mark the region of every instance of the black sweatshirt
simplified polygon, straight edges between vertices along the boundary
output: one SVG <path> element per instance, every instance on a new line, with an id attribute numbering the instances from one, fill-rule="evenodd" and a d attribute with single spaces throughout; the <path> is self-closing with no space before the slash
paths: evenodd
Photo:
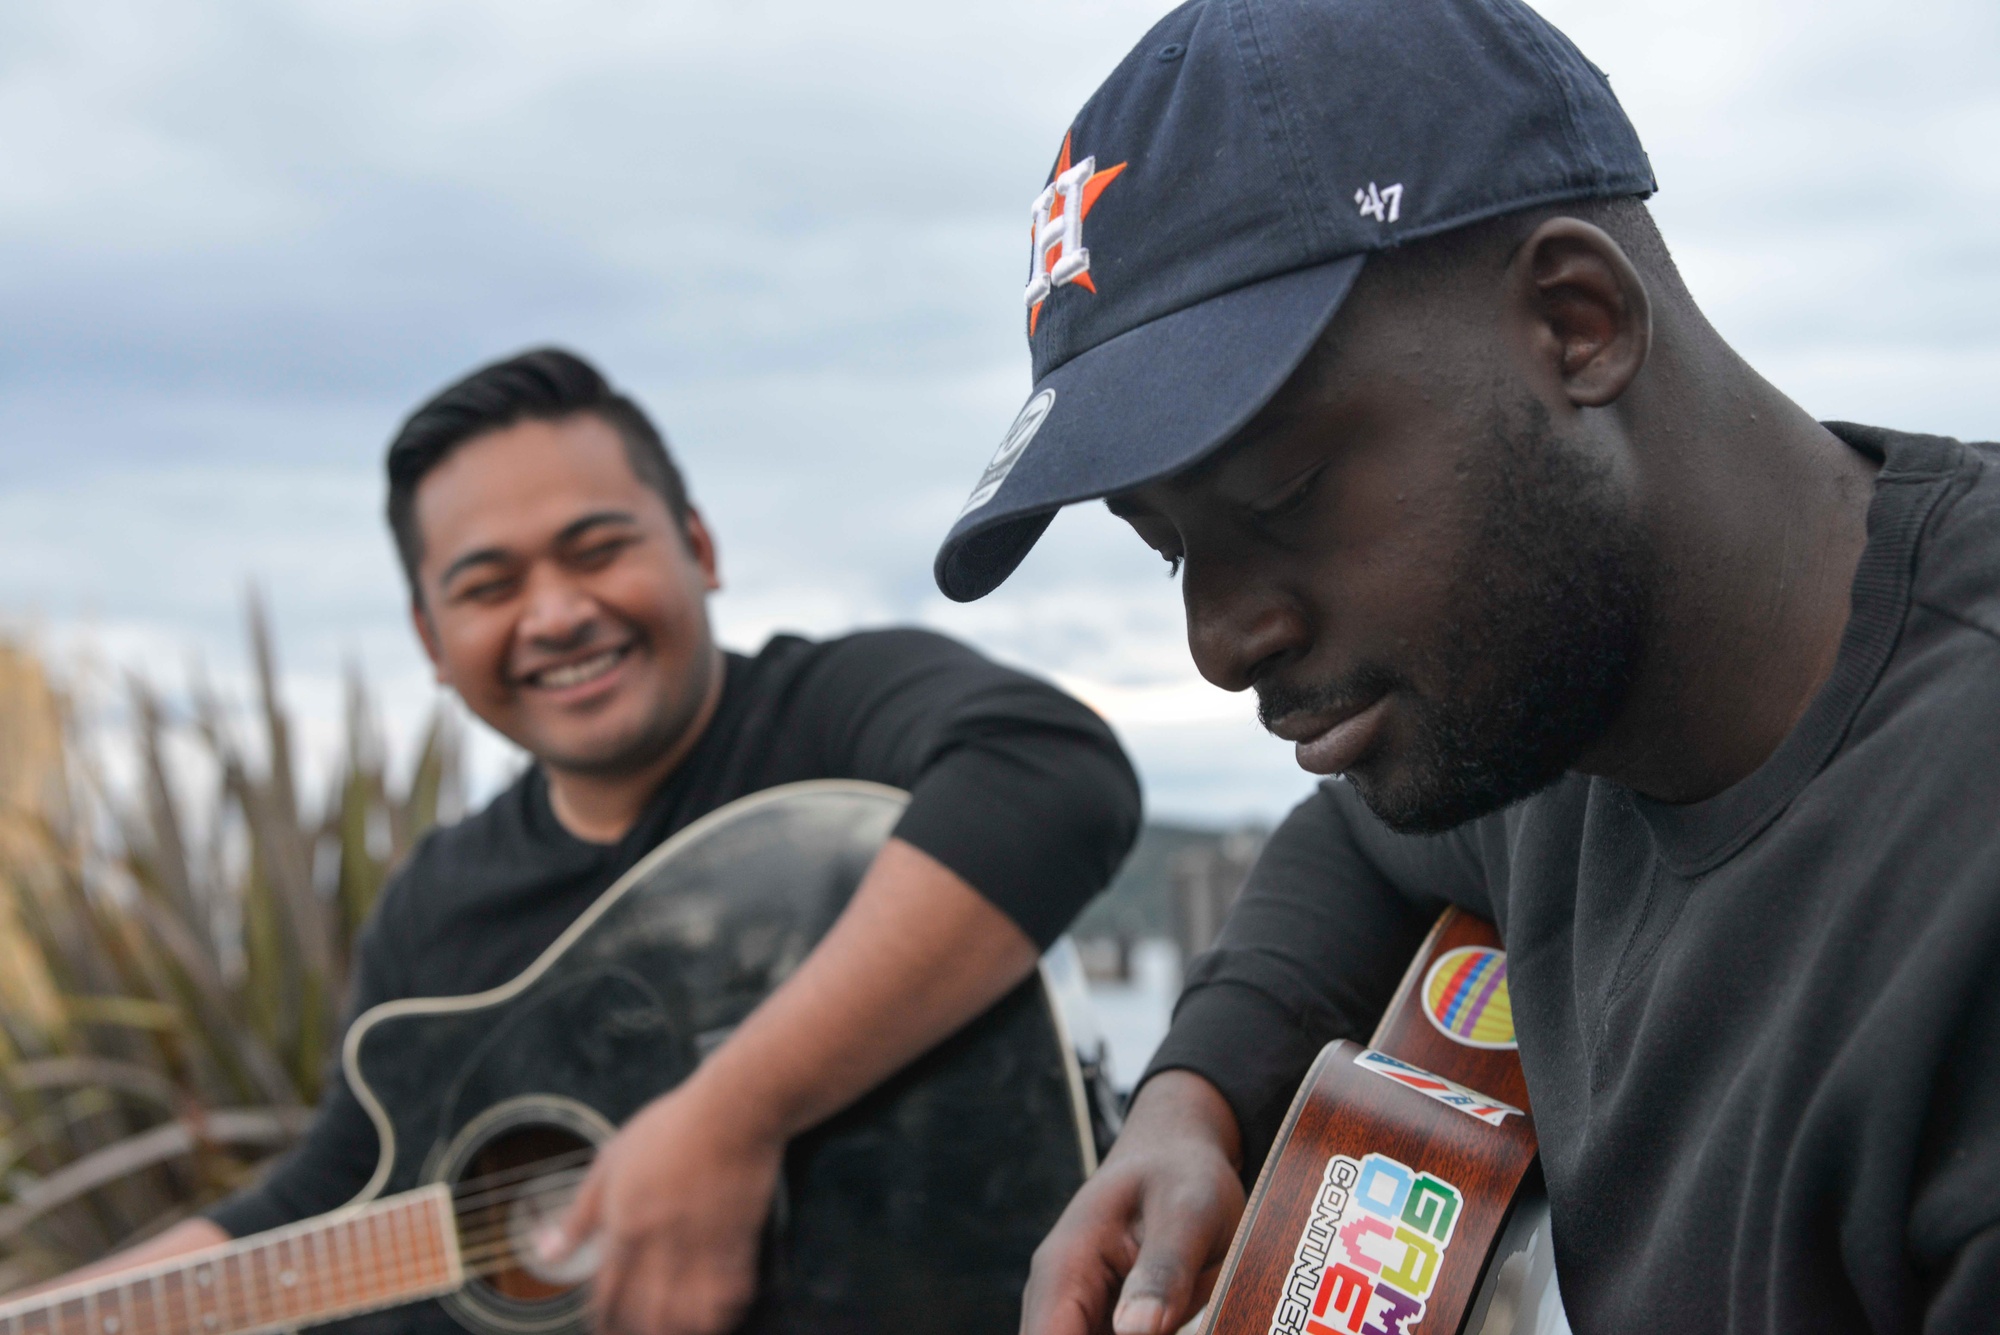
<path id="1" fill-rule="evenodd" d="M 1242 1124 L 1254 1171 L 1312 1054 L 1332 1037 L 1366 1038 L 1430 921 L 1448 900 L 1496 921 L 1505 940 L 1513 1011 L 1551 1198 L 1558 1276 L 1577 1333 L 2000 1331 L 2000 447 L 1833 424 L 1852 447 L 1883 460 L 1838 662 L 1797 726 L 1758 770 L 1710 800 L 1666 806 L 1610 782 L 1572 775 L 1530 800 L 1436 838 L 1389 833 L 1342 782 L 1324 784 L 1278 830 L 1213 952 L 1198 959 L 1153 1069 L 1191 1068 L 1221 1088 Z"/>
<path id="2" fill-rule="evenodd" d="M 801 779 L 850 778 L 880 781 L 912 792 L 894 833 L 951 868 L 1042 945 L 1048 945 L 1110 877 L 1136 835 L 1140 799 L 1133 770 L 1107 726 L 1091 711 L 1047 684 L 994 664 L 956 642 L 927 632 L 890 629 L 816 643 L 790 636 L 774 637 L 755 658 L 729 654 L 722 700 L 708 729 L 620 843 L 600 846 L 573 837 L 555 820 L 541 769 L 531 769 L 479 814 L 427 836 L 385 890 L 360 938 L 349 1015 L 394 998 L 468 994 L 515 977 L 644 853 L 699 817 L 745 794 Z M 304 1140 L 259 1183 L 210 1210 L 208 1217 L 237 1237 L 332 1210 L 360 1191 L 378 1160 L 377 1135 L 334 1063 L 317 1117 Z"/>

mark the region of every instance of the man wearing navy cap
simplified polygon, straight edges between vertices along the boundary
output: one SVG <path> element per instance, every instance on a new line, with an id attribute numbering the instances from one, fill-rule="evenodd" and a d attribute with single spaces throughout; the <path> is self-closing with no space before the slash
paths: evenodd
<path id="1" fill-rule="evenodd" d="M 2000 448 L 1812 419 L 1735 355 L 1692 302 L 1644 205 L 1652 170 L 1604 77 L 1553 28 L 1513 0 L 1194 0 L 1157 24 L 1076 117 L 1034 216 L 1026 316 L 1036 384 L 936 559 L 939 586 L 964 601 L 1004 581 L 1061 505 L 1101 497 L 1182 575 L 1192 655 L 1209 681 L 1258 693 L 1261 717 L 1325 783 L 1274 836 L 1214 952 L 1199 958 L 1115 1151 L 1042 1247 L 1025 1305 L 1030 1335 L 1165 1335 L 1199 1307 L 1297 1081 L 1325 1041 L 1367 1035 L 1430 920 L 1450 902 L 1496 921 L 1507 945 L 1514 1018 L 1542 1149 L 1564 1305 L 1576 1331 L 1992 1331 L 2000 1311 L 2000 621 Z"/>

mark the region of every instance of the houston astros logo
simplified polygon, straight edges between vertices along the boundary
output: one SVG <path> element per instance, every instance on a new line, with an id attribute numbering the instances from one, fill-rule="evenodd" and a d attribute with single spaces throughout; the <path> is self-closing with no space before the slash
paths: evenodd
<path id="1" fill-rule="evenodd" d="M 1104 189 L 1126 168 L 1126 162 L 1098 171 L 1093 156 L 1071 165 L 1071 136 L 1066 134 L 1053 180 L 1035 201 L 1032 211 L 1032 276 L 1023 296 L 1030 311 L 1030 337 L 1034 333 L 1041 306 L 1056 286 L 1075 284 L 1095 294 L 1096 288 L 1089 274 L 1090 257 L 1082 238 L 1083 222 Z"/>
<path id="2" fill-rule="evenodd" d="M 1431 1023 L 1449 1038 L 1464 1045 L 1487 1049 L 1513 1049 L 1516 1045 L 1507 978 L 1506 953 L 1483 947 L 1463 947 L 1447 952 L 1436 961 L 1422 981 L 1422 1009 Z"/>

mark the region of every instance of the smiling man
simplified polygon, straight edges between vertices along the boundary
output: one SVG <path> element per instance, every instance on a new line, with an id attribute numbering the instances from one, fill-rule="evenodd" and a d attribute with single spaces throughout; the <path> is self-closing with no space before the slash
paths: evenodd
<path id="1" fill-rule="evenodd" d="M 908 789 L 911 803 L 841 917 L 809 957 L 681 1086 L 640 1111 L 601 1152 L 566 1223 L 567 1247 L 595 1238 L 603 1256 L 592 1297 L 599 1329 L 641 1335 L 728 1330 L 753 1297 L 759 1244 L 787 1141 L 848 1104 L 1006 994 L 1121 861 L 1138 828 L 1137 779 L 1105 723 L 1064 694 L 930 632 L 888 629 L 817 642 L 776 635 L 754 657 L 723 651 L 711 637 L 706 598 L 721 585 L 716 544 L 658 434 L 638 407 L 572 354 L 542 349 L 481 369 L 415 411 L 388 450 L 389 520 L 410 584 L 412 620 L 441 682 L 534 761 L 485 811 L 427 837 L 385 890 L 361 938 L 349 1005 L 354 1014 L 395 997 L 472 994 L 511 980 L 642 856 L 692 821 L 745 794 L 801 779 L 856 777 Z M 260 1184 L 116 1263 L 150 1261 L 331 1210 L 357 1195 L 377 1163 L 377 1134 L 337 1068 L 306 1140 Z M 366 1319 L 371 1330 L 458 1331 L 436 1302 Z"/>
<path id="2" fill-rule="evenodd" d="M 1514 1019 L 1546 1175 L 1562 1296 L 1577 1332 L 1991 1331 L 2000 1305 L 2000 572 L 2000 448 L 1815 420 L 1742 361 L 1700 314 L 1644 206 L 1652 170 L 1604 77 L 1555 30 L 1514 0 L 1195 0 L 1152 30 L 1077 116 L 1034 218 L 1027 321 L 1035 390 L 937 556 L 937 579 L 953 598 L 981 597 L 1008 576 L 1061 505 L 1100 496 L 1180 573 L 1194 661 L 1220 687 L 1256 690 L 1263 719 L 1326 784 L 1276 832 L 1213 953 L 1199 959 L 1115 1149 L 1038 1253 L 1023 1326 L 1028 1335 L 1167 1335 L 1199 1307 L 1297 1082 L 1323 1043 L 1368 1035 L 1427 926 L 1448 903 L 1494 920 L 1505 939 Z"/>

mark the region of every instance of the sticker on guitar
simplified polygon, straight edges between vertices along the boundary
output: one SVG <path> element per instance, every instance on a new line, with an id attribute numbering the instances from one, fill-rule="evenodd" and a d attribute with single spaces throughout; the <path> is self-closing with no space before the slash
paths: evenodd
<path id="1" fill-rule="evenodd" d="M 1371 1153 L 1358 1161 L 1340 1154 L 1330 1158 L 1269 1328 L 1269 1335 L 1404 1335 L 1423 1318 L 1463 1203 L 1456 1186 L 1378 1153 Z"/>
<path id="2" fill-rule="evenodd" d="M 1456 948 L 1441 955 L 1427 972 L 1421 988 L 1423 1014 L 1436 1029 L 1452 1041 L 1468 1047 L 1491 1050 L 1514 1050 L 1517 1044 L 1511 1009 L 1506 952 L 1481 945 Z"/>
<path id="3" fill-rule="evenodd" d="M 1355 1064 L 1493 1126 L 1500 1126 L 1508 1115 L 1523 1116 L 1522 1110 L 1381 1052 L 1367 1048 L 1355 1057 Z"/>

